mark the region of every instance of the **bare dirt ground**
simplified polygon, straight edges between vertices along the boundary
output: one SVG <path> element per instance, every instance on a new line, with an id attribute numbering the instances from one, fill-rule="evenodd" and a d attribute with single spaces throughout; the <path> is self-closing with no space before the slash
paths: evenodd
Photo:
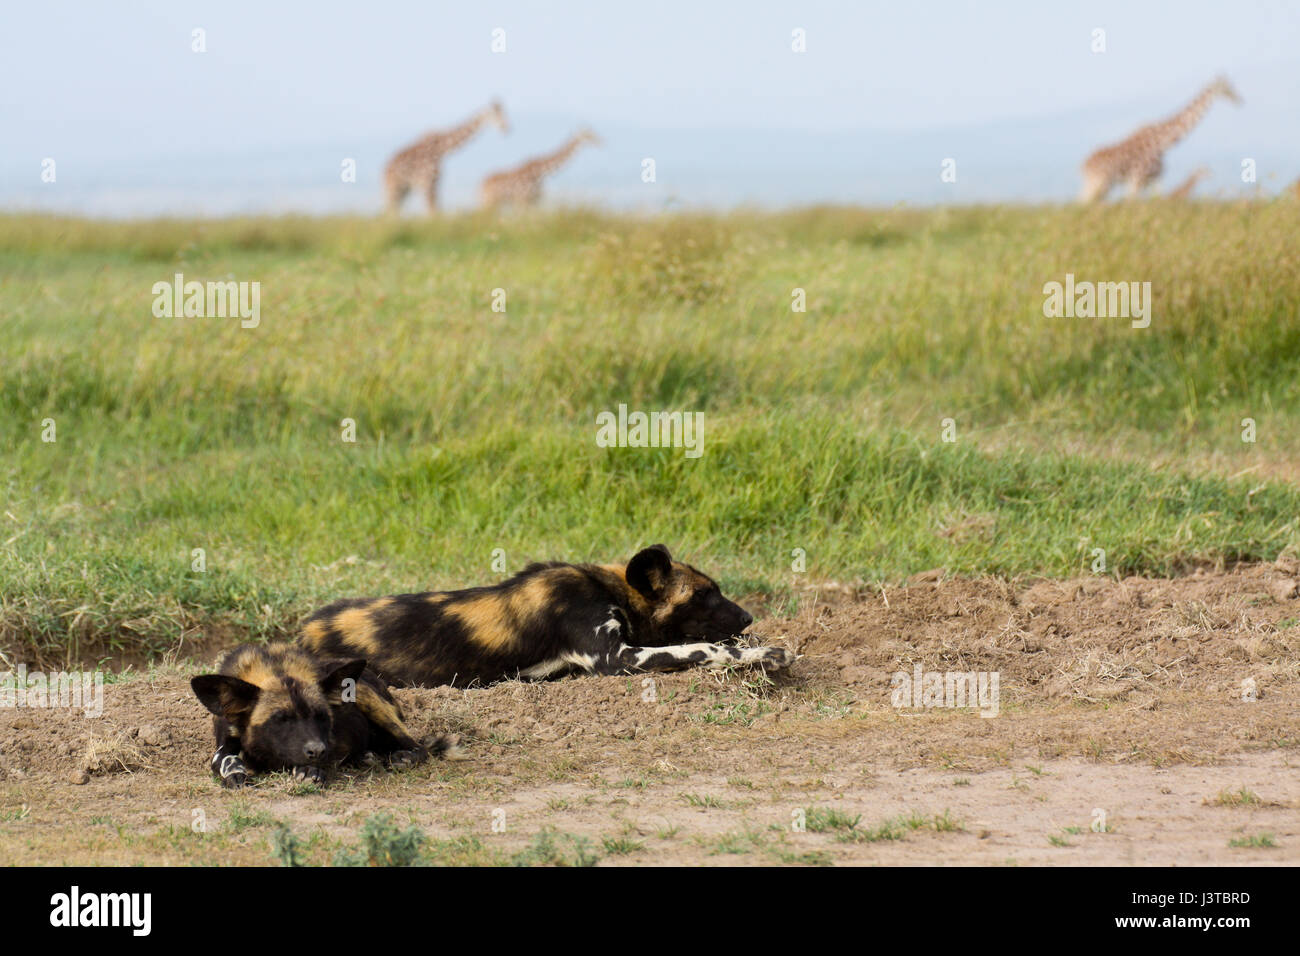
<path id="1" fill-rule="evenodd" d="M 647 678 L 568 678 L 548 683 L 396 692 L 417 731 L 461 733 L 466 758 L 405 771 L 340 774 L 321 791 L 273 774 L 238 794 L 222 791 L 208 775 L 209 725 L 186 680 L 203 666 L 159 669 L 108 684 L 101 718 L 66 709 L 0 709 L 0 864 L 272 864 L 271 840 L 284 824 L 298 837 L 301 860 L 323 864 L 356 843 L 362 822 L 380 811 L 424 833 L 426 860 L 443 863 L 760 864 L 1289 864 L 1300 862 L 1300 563 L 1285 558 L 1276 564 L 1199 572 L 1173 580 L 1087 578 L 1071 581 L 946 580 L 936 572 L 885 592 L 824 586 L 808 591 L 795 618 L 761 620 L 754 632 L 803 655 L 789 674 L 769 683 L 758 673 L 690 671 Z M 922 672 L 997 672 L 1000 692 L 996 717 L 969 708 L 893 706 L 891 677 Z"/>

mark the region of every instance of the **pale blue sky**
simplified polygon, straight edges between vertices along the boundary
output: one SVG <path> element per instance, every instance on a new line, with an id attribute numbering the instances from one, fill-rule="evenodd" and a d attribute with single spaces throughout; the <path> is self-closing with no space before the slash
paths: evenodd
<path id="1" fill-rule="evenodd" d="M 667 157 L 669 179 L 649 202 L 807 201 L 842 197 L 851 201 L 934 200 L 934 167 L 943 156 L 972 157 L 965 198 L 1069 198 L 1078 162 L 1090 148 L 1174 109 L 1219 71 L 1228 74 L 1246 98 L 1242 109 L 1219 105 L 1170 166 L 1211 164 L 1226 188 L 1233 157 L 1260 154 L 1279 180 L 1300 177 L 1300 56 L 1300 4 L 1288 2 L 1054 2 L 814 3 L 739 2 L 313 3 L 54 2 L 6 5 L 0 16 L 0 206 L 87 204 L 165 187 L 178 210 L 220 194 L 249 207 L 365 207 L 385 153 L 422 131 L 454 122 L 499 95 L 517 127 L 509 140 L 487 135 L 449 163 L 448 201 L 470 194 L 478 176 L 554 144 L 583 122 L 603 132 L 608 146 L 581 158 L 557 180 L 557 195 L 634 202 L 641 156 Z M 334 188 L 340 156 L 358 157 L 361 181 L 348 193 Z M 48 155 L 59 162 L 58 190 L 39 188 L 39 162 Z M 791 52 L 791 29 L 807 30 L 807 53 Z M 190 52 L 194 27 L 206 30 L 207 53 Z M 1107 52 L 1091 53 L 1091 31 L 1106 29 Z M 491 53 L 491 31 L 506 30 L 506 53 Z"/>

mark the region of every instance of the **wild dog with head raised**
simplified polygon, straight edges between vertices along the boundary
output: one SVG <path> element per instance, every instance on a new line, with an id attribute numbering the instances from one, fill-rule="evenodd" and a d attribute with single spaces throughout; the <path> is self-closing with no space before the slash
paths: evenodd
<path id="1" fill-rule="evenodd" d="M 295 645 L 274 644 L 238 647 L 224 658 L 217 674 L 197 676 L 190 682 L 195 695 L 213 715 L 217 750 L 209 765 L 225 787 L 242 787 L 251 773 L 291 768 L 298 779 L 324 782 L 323 766 L 384 757 L 390 766 L 408 766 L 424 761 L 432 751 L 414 741 L 390 692 L 362 660 L 324 660 Z M 453 742 L 441 737 L 432 746 L 433 753 L 443 753 Z"/>
<path id="2" fill-rule="evenodd" d="M 673 560 L 667 548 L 657 544 L 636 554 L 627 565 L 532 564 L 514 577 L 495 586 L 339 601 L 314 613 L 303 625 L 302 644 L 318 654 L 337 657 L 362 656 L 381 678 L 398 685 L 472 684 L 512 678 L 544 678 L 575 670 L 605 675 L 670 670 L 696 665 L 759 664 L 771 670 L 790 666 L 795 656 L 783 648 L 730 646 L 753 620 L 747 612 L 722 596 L 718 584 L 695 568 Z"/>

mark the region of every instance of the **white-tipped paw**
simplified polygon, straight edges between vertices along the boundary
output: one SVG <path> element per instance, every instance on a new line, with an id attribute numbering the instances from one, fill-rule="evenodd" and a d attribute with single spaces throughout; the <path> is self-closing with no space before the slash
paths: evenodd
<path id="1" fill-rule="evenodd" d="M 784 648 L 773 647 L 763 649 L 763 654 L 759 661 L 766 670 L 781 670 L 789 668 L 797 659 L 794 653 Z"/>
<path id="2" fill-rule="evenodd" d="M 306 765 L 304 766 L 298 766 L 293 768 L 293 777 L 296 782 L 323 785 L 325 781 L 324 775 L 318 767 Z"/>

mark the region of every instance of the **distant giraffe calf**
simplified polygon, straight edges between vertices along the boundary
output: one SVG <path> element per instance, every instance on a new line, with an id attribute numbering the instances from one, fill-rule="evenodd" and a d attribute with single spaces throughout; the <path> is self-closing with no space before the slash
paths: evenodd
<path id="1" fill-rule="evenodd" d="M 1080 199 L 1086 203 L 1104 198 L 1116 184 L 1126 183 L 1130 196 L 1136 195 L 1163 173 L 1163 155 L 1167 150 L 1186 136 L 1201 120 L 1215 98 L 1220 96 L 1239 104 L 1241 99 L 1225 78 L 1219 77 L 1208 86 L 1184 108 L 1166 120 L 1144 126 L 1120 142 L 1100 149 L 1089 156 L 1083 165 L 1084 183 Z"/>
<path id="2" fill-rule="evenodd" d="M 1200 167 L 1191 173 L 1181 184 L 1170 191 L 1167 198 L 1178 200 L 1188 199 L 1198 183 L 1209 175 L 1210 171 L 1204 167 Z"/>
<path id="3" fill-rule="evenodd" d="M 554 152 L 537 157 L 513 169 L 496 173 L 485 178 L 481 185 L 480 193 L 482 204 L 488 208 L 511 204 L 534 205 L 541 199 L 541 181 L 566 163 L 583 144 L 599 145 L 601 141 L 592 130 L 584 129 L 575 134 L 561 147 Z"/>
<path id="4" fill-rule="evenodd" d="M 489 106 L 454 128 L 430 133 L 396 153 L 389 161 L 384 172 L 384 185 L 388 212 L 396 213 L 411 190 L 418 190 L 424 194 L 428 212 L 433 213 L 437 208 L 437 193 L 442 161 L 447 154 L 463 146 L 487 124 L 495 125 L 504 133 L 509 133 L 509 125 L 500 102 L 494 100 Z"/>

